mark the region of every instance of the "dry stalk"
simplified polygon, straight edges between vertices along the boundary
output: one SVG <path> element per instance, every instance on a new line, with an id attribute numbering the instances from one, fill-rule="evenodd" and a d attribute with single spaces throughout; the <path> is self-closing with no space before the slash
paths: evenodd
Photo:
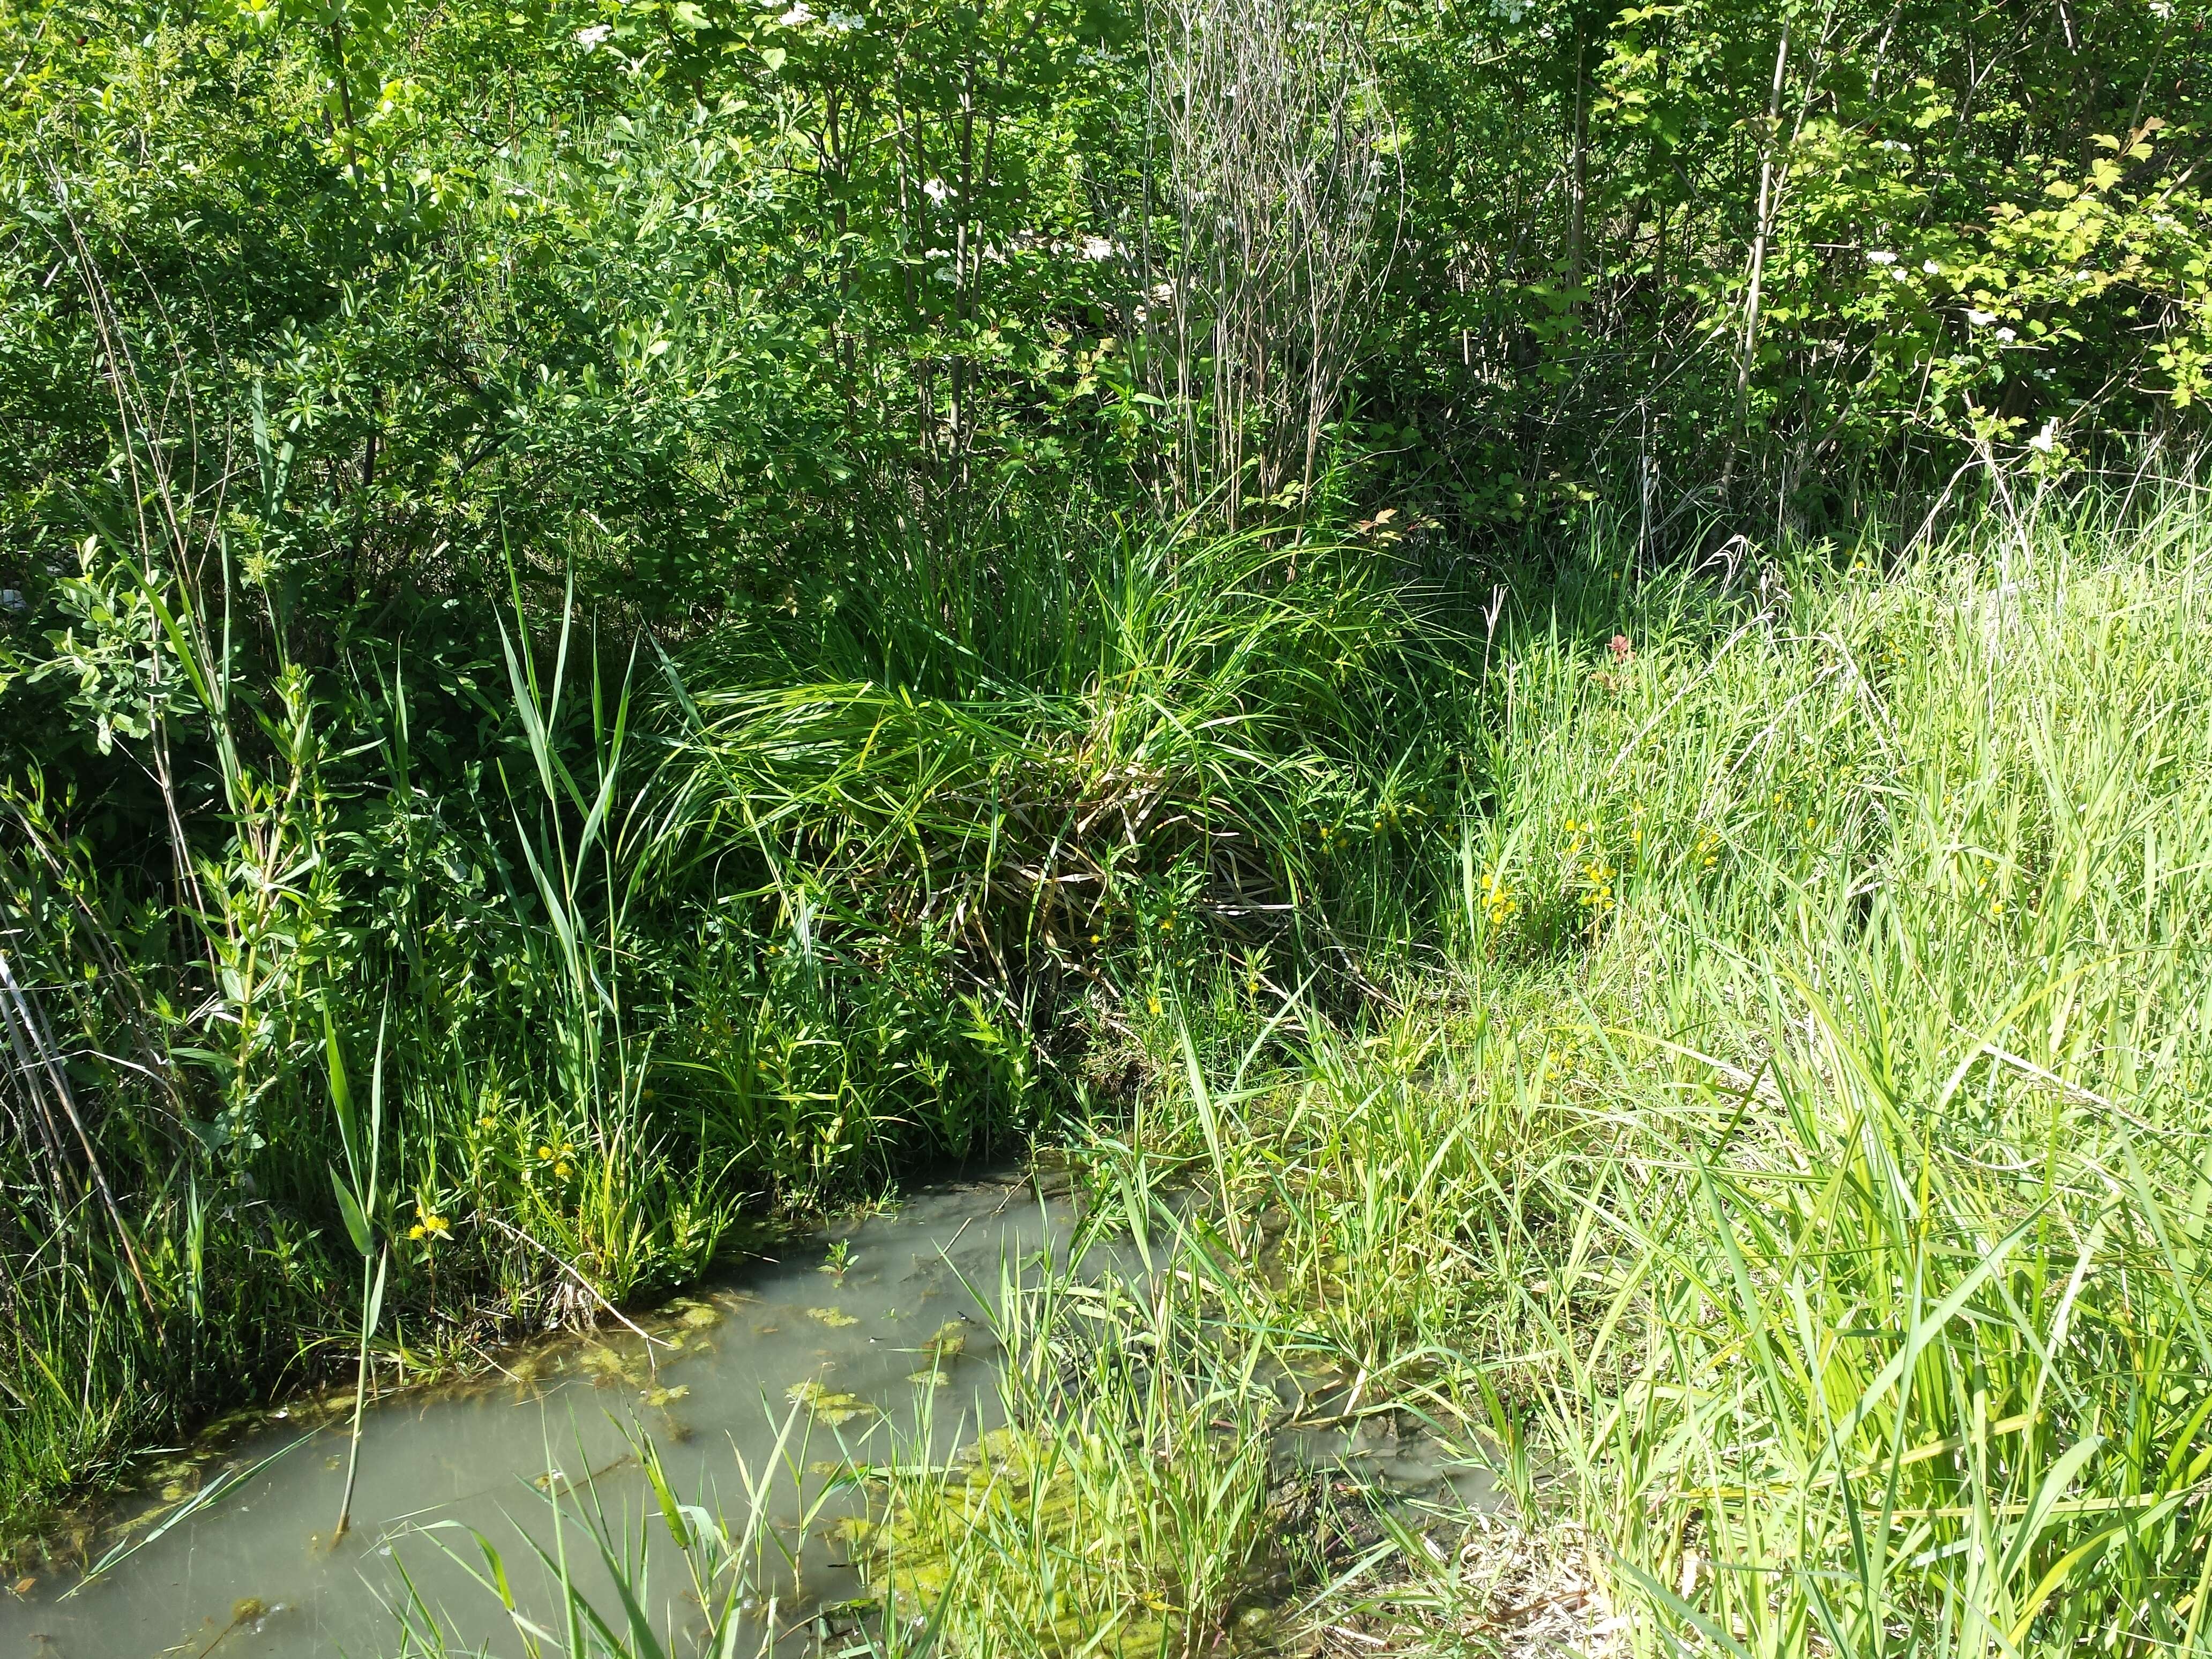
<path id="1" fill-rule="evenodd" d="M 1215 495 L 1233 528 L 1246 489 L 1262 500 L 1311 489 L 1323 434 L 1361 348 L 1361 322 L 1386 270 L 1401 183 L 1393 128 L 1369 57 L 1345 14 L 1316 0 L 1161 0 L 1148 20 L 1154 66 L 1151 116 L 1164 167 L 1162 216 L 1173 218 L 1164 247 L 1146 247 L 1147 305 L 1141 311 L 1145 362 L 1176 422 L 1171 487 L 1179 513 Z"/>

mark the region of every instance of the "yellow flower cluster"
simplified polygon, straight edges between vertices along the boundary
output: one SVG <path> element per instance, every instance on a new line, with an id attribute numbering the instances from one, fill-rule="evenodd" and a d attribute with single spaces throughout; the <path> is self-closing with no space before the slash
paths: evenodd
<path id="1" fill-rule="evenodd" d="M 1493 929 L 1503 927 L 1518 913 L 1519 898 L 1499 873 L 1493 870 L 1486 870 L 1480 878 L 1481 906 L 1489 926 Z"/>
<path id="2" fill-rule="evenodd" d="M 536 1150 L 540 1165 L 550 1164 L 555 1177 L 566 1181 L 574 1171 L 570 1160 L 573 1150 L 564 1140 L 558 1147 L 542 1142 Z"/>
<path id="3" fill-rule="evenodd" d="M 1591 911 L 1594 917 L 1604 915 L 1614 907 L 1613 882 L 1618 871 L 1601 851 L 1582 866 L 1582 872 L 1586 886 L 1580 901 L 1583 908 Z"/>
<path id="4" fill-rule="evenodd" d="M 479 1093 L 479 1112 L 476 1122 L 478 1129 L 488 1133 L 496 1129 L 500 1121 L 499 1115 L 505 1104 L 503 1091 L 494 1085 L 486 1085 Z"/>
<path id="5" fill-rule="evenodd" d="M 449 1232 L 450 1225 L 448 1219 L 418 1200 L 416 1208 L 417 1221 L 409 1229 L 408 1237 L 412 1241 L 425 1241 L 433 1244 Z"/>
<path id="6" fill-rule="evenodd" d="M 1565 860 L 1579 869 L 1584 888 L 1578 902 L 1595 918 L 1601 917 L 1614 908 L 1613 882 L 1618 872 L 1601 845 L 1591 846 L 1598 828 L 1594 823 L 1565 818 L 1563 828 L 1570 839 L 1564 853 Z M 1584 856 L 1585 847 L 1590 848 L 1588 858 Z"/>
<path id="7" fill-rule="evenodd" d="M 1990 878 L 1987 870 L 1978 874 L 1975 885 L 1977 896 L 1988 895 L 1988 915 L 1992 921 L 2001 920 L 2005 913 L 2005 907 L 2002 897 L 1990 893 Z"/>

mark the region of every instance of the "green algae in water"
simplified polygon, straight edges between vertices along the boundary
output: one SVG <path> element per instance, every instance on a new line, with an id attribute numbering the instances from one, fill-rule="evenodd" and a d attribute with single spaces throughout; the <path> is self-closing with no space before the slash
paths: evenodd
<path id="1" fill-rule="evenodd" d="M 855 1395 L 832 1391 L 819 1382 L 811 1381 L 793 1385 L 787 1392 L 787 1399 L 806 1407 L 817 1421 L 834 1428 L 863 1415 L 875 1415 L 876 1408 Z"/>
<path id="2" fill-rule="evenodd" d="M 1108 1655 L 1116 1659 L 1150 1659 L 1171 1649 L 1183 1610 L 1173 1584 L 1157 1573 L 1112 1583 L 1104 1557 L 1137 1558 L 1142 1543 L 1130 1526 L 1116 1529 L 1113 1517 L 1079 1500 L 1074 1473 L 1061 1449 L 1033 1431 L 1010 1426 L 989 1431 L 960 1454 L 944 1480 L 896 1491 L 882 1519 L 848 1519 L 838 1531 L 868 1582 L 872 1597 L 894 1622 L 927 1618 L 956 1582 L 988 1597 L 998 1581 L 989 1564 L 1048 1539 L 1070 1564 L 1099 1564 L 1097 1573 L 1077 1572 L 1037 1595 L 1035 1580 L 1007 1580 L 1007 1589 L 1024 1603 L 998 1610 L 1035 1634 L 1046 1653 Z"/>
<path id="3" fill-rule="evenodd" d="M 371 1405 L 355 1547 L 334 1551 L 322 1536 L 338 1474 L 322 1466 L 334 1439 L 266 1469 L 252 1492 L 231 1486 L 222 1458 L 252 1459 L 284 1431 L 325 1423 L 333 1415 L 317 1400 L 296 1400 L 254 1420 L 255 1439 L 208 1456 L 167 1456 L 124 1528 L 87 1528 L 73 1559 L 106 1558 L 115 1568 L 65 1601 L 66 1581 L 36 1580 L 19 1600 L 0 1577 L 0 1654 L 12 1658 L 41 1632 L 65 1655 L 192 1655 L 224 1630 L 237 1600 L 264 1595 L 271 1614 L 228 1630 L 213 1659 L 294 1659 L 302 1652 L 389 1652 L 398 1559 L 452 1623 L 456 1651 L 495 1650 L 513 1632 L 506 1611 L 422 1531 L 450 1523 L 499 1535 L 520 1516 L 533 1529 L 548 1486 L 617 1509 L 652 1497 L 622 1433 L 641 1418 L 665 1449 L 696 1438 L 699 1447 L 668 1469 L 677 1490 L 710 1490 L 730 1441 L 754 1467 L 773 1461 L 788 1385 L 807 1376 L 799 1424 L 850 1439 L 887 1419 L 908 1435 L 917 1395 L 905 1374 L 962 1346 L 958 1326 L 928 1341 L 965 1274 L 980 1282 L 1006 1256 L 1026 1259 L 1039 1237 L 1060 1237 L 1066 1221 L 1008 1201 L 1008 1189 L 994 1185 L 918 1194 L 894 1214 L 871 1220 L 854 1243 L 854 1268 L 826 1300 L 817 1255 L 748 1268 L 744 1287 L 702 1290 L 665 1302 L 649 1318 L 657 1375 L 635 1338 L 607 1332 L 566 1336 L 498 1355 L 483 1376 L 465 1384 L 411 1389 Z M 805 1612 L 860 1591 L 840 1548 L 803 1590 Z M 229 1485 L 238 1501 L 154 1504 L 161 1484 Z M 937 1421 L 924 1461 L 935 1467 L 973 1427 L 966 1411 Z M 797 1492 L 777 1485 L 766 1524 L 795 1529 L 811 1518 Z M 859 1498 L 848 1483 L 865 1470 L 842 1462 L 819 1472 Z M 770 1589 L 789 1609 L 796 1587 L 772 1561 Z M 828 1326 L 805 1311 L 818 1304 L 854 1319 L 851 1326 Z M 126 1560 L 125 1550 L 179 1514 L 163 1535 Z M 985 1334 L 971 1320 L 963 1334 L 969 1364 Z M 722 1316 L 720 1327 L 684 1318 L 701 1306 Z M 269 1594 L 270 1571 L 288 1571 L 282 1597 Z M 758 1630 L 750 1624 L 740 1651 L 752 1653 Z M 781 1330 L 754 1340 L 756 1324 Z M 335 1419 L 349 1415 L 349 1389 Z M 763 1391 L 780 1406 L 762 1413 Z"/>
<path id="4" fill-rule="evenodd" d="M 908 1382 L 935 1388 L 948 1386 L 951 1380 L 947 1366 L 964 1351 L 969 1329 L 964 1321 L 957 1319 L 946 1322 L 919 1350 L 927 1363 L 907 1376 Z"/>

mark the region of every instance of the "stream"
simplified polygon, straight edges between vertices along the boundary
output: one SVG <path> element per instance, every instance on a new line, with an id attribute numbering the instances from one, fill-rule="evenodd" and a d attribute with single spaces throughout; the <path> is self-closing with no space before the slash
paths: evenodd
<path id="1" fill-rule="evenodd" d="M 0 1599 L 0 1659 L 220 1659 L 313 1655 L 379 1659 L 400 1647 L 399 1607 L 411 1586 L 459 1652 L 515 1649 L 516 1632 L 494 1596 L 454 1559 L 483 1569 L 471 1528 L 499 1547 L 520 1605 L 545 1617 L 559 1605 L 526 1538 L 550 1542 L 549 1488 L 571 1513 L 596 1504 L 619 1536 L 658 1538 L 652 1552 L 655 1619 L 686 1589 L 634 1444 L 648 1436 L 678 1497 L 735 1517 L 747 1508 L 738 1470 L 777 1467 L 766 1515 L 799 1559 L 769 1582 L 781 1601 L 775 1647 L 794 1653 L 811 1645 L 812 1611 L 850 1600 L 861 1589 L 833 1527 L 860 1504 L 849 1492 L 817 1506 L 841 1459 L 919 1449 L 927 1401 L 927 1455 L 935 1462 L 999 1420 L 994 1341 L 982 1298 L 1073 1236 L 1073 1206 L 1024 1184 L 994 1179 L 923 1190 L 889 1211 L 791 1241 L 769 1258 L 639 1318 L 653 1343 L 614 1324 L 504 1356 L 497 1369 L 464 1382 L 405 1390 L 374 1403 L 365 1416 L 351 1530 L 333 1548 L 329 1539 L 343 1481 L 349 1394 L 279 1407 L 212 1455 L 156 1466 L 150 1489 L 117 1505 L 85 1553 L 92 1560 L 137 1547 L 88 1583 L 74 1567 L 21 1582 Z M 1305 1466 L 1355 1462 L 1395 1490 L 1483 1503 L 1488 1485 L 1433 1462 L 1418 1438 L 1372 1422 L 1285 1440 L 1284 1452 Z M 588 1533 L 568 1525 L 568 1553 L 578 1580 L 604 1608 L 614 1605 Z"/>

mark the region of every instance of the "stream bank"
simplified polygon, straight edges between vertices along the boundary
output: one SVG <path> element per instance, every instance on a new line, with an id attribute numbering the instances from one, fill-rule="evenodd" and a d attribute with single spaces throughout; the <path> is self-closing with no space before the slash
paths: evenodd
<path id="1" fill-rule="evenodd" d="M 149 1486 L 112 1507 L 106 1522 L 0 1602 L 0 1654 L 63 1659 L 384 1654 L 434 1632 L 444 1651 L 505 1650 L 519 1626 L 483 1582 L 479 1536 L 496 1547 L 524 1616 L 574 1595 L 604 1605 L 672 1566 L 657 1495 L 664 1489 L 715 1516 L 749 1510 L 762 1493 L 740 1651 L 760 1650 L 773 1611 L 778 1650 L 804 1653 L 852 1625 L 849 1610 L 869 1596 L 865 1516 L 886 1506 L 867 1483 L 888 1457 L 949 1477 L 984 1466 L 1007 1443 L 1003 1310 L 1042 1281 L 1084 1295 L 1158 1278 L 1118 1247 L 1091 1249 L 1069 1270 L 1078 1205 L 1020 1182 L 999 1177 L 925 1189 L 892 1207 L 792 1238 L 775 1253 L 623 1326 L 562 1337 L 503 1356 L 481 1376 L 387 1395 L 366 1414 L 352 1528 L 332 1544 L 351 1401 L 342 1391 L 276 1407 L 225 1446 L 157 1466 Z M 1291 1408 L 1272 1421 L 1263 1458 L 1271 1526 L 1308 1525 L 1334 1470 L 1363 1489 L 1447 1508 L 1491 1500 L 1486 1480 L 1449 1467 L 1410 1419 Z M 525 1540 L 555 1551 L 554 1511 L 568 1516 L 566 1585 Z M 574 1523 L 587 1516 L 624 1546 L 617 1562 L 601 1561 Z M 1255 1591 L 1241 1629 L 1251 1647 L 1275 1628 Z M 675 1614 L 671 1634 L 706 1639 L 708 1613 Z M 1286 1376 L 1274 1385 L 1288 1403 L 1304 1397 Z"/>

